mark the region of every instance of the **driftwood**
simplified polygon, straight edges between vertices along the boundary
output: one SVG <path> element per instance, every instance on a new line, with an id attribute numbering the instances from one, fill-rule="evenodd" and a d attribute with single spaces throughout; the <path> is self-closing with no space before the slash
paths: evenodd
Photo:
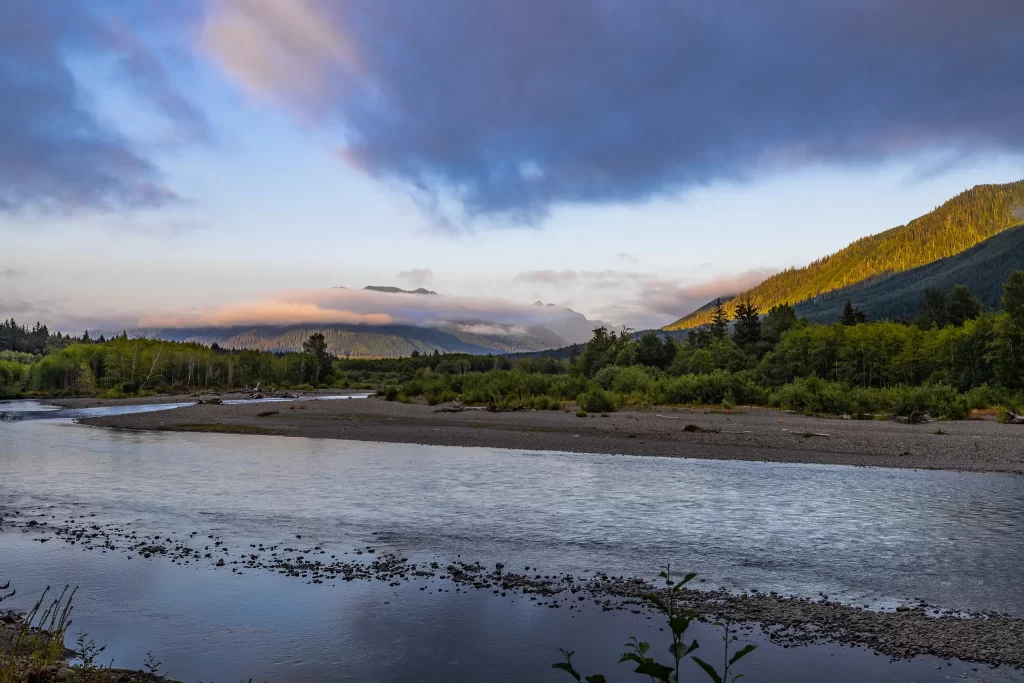
<path id="1" fill-rule="evenodd" d="M 454 413 L 466 411 L 474 411 L 487 410 L 483 407 L 469 406 L 463 406 L 457 402 L 454 402 L 452 406 L 443 406 L 435 410 L 435 412 Z"/>
<path id="2" fill-rule="evenodd" d="M 222 399 L 218 397 L 213 397 L 206 399 L 198 399 L 197 404 L 219 405 L 223 403 Z"/>
<path id="3" fill-rule="evenodd" d="M 926 412 L 920 413 L 915 411 L 906 416 L 899 416 L 896 418 L 898 422 L 905 424 L 919 424 L 928 422 L 932 422 L 935 420 Z"/>
<path id="4" fill-rule="evenodd" d="M 1009 418 L 1008 424 L 1024 424 L 1024 415 L 1014 413 L 1011 411 L 1006 411 Z"/>

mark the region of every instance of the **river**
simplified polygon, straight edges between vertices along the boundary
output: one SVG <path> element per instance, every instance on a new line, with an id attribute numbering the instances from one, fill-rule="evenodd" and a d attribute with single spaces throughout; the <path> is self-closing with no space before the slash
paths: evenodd
<path id="1" fill-rule="evenodd" d="M 1012 475 L 511 451 L 224 434 L 115 431 L 78 425 L 69 418 L 111 410 L 49 411 L 36 402 L 0 404 L 0 410 L 35 418 L 0 422 L 0 581 L 13 580 L 23 604 L 46 585 L 79 584 L 73 633 L 85 629 L 122 666 L 138 667 L 150 648 L 172 676 L 182 680 L 359 681 L 570 681 L 550 667 L 559 646 L 577 650 L 576 664 L 628 679 L 626 666 L 614 664 L 629 634 L 662 644 L 659 623 L 642 614 L 537 608 L 537 602 L 478 591 L 446 592 L 432 579 L 398 586 L 368 581 L 317 584 L 256 569 L 243 571 L 69 544 L 43 529 L 12 524 L 29 518 L 53 524 L 69 520 L 148 536 L 218 538 L 235 553 L 256 544 L 315 546 L 339 556 L 369 547 L 417 560 L 498 562 L 548 573 L 651 575 L 664 563 L 698 572 L 707 585 L 831 598 L 885 609 L 920 599 L 939 606 L 970 611 L 996 610 L 1024 617 L 1019 568 L 1024 565 L 1024 478 Z M 747 681 L 863 681 L 1024 680 L 1016 673 L 923 657 L 894 663 L 861 648 L 832 645 L 783 649 L 754 634 Z M 703 625 L 696 633 L 710 653 L 716 634 Z"/>

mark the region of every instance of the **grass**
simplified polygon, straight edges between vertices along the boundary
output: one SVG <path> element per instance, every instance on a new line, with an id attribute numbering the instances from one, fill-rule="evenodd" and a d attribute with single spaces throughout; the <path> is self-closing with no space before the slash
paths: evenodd
<path id="1" fill-rule="evenodd" d="M 47 587 L 17 629 L 5 628 L 0 632 L 0 683 L 22 683 L 42 679 L 43 674 L 48 668 L 65 660 L 64 639 L 71 622 L 72 601 L 77 590 L 66 586 L 58 597 L 47 603 L 51 587 Z M 0 600 L 14 596 L 14 592 L 0 596 Z"/>

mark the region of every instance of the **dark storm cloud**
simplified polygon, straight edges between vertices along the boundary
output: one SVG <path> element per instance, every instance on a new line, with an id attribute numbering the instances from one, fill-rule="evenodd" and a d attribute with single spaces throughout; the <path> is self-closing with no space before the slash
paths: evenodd
<path id="1" fill-rule="evenodd" d="M 176 126 L 183 126 L 189 139 L 202 139 L 208 135 L 202 116 L 172 87 L 159 60 L 127 24 L 119 23 L 116 2 L 77 3 L 54 0 L 0 3 L 0 175 L 0 211 L 31 209 L 60 212 L 81 209 L 160 206 L 178 198 L 165 184 L 159 169 L 138 147 L 92 109 L 93 93 L 86 92 L 70 66 L 76 58 L 116 58 L 124 84 L 149 101 Z M 139 4 L 131 11 L 137 15 Z"/>
<path id="2" fill-rule="evenodd" d="M 215 4 L 205 27 L 206 44 L 226 68 L 254 90 L 289 105 L 305 119 L 335 126 L 348 138 L 344 158 L 374 175 L 400 179 L 415 191 L 458 200 L 466 213 L 537 219 L 555 202 L 637 201 L 720 179 L 745 180 L 774 170 L 818 163 L 846 165 L 915 158 L 933 152 L 944 157 L 1024 151 L 1024 3 L 1019 0 L 778 0 L 643 0 L 519 0 L 515 2 L 436 0 L 429 2 L 224 0 Z"/>

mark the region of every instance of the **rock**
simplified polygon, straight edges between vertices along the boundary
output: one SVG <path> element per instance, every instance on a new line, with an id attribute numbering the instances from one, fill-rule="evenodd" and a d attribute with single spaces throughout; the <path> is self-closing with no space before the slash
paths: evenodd
<path id="1" fill-rule="evenodd" d="M 217 563 L 216 564 L 217 567 L 221 567 L 225 566 L 225 562 L 224 559 L 218 559 Z"/>
<path id="2" fill-rule="evenodd" d="M 66 666 L 59 669 L 54 676 L 54 681 L 69 681 L 73 679 L 75 675 L 73 670 Z"/>

